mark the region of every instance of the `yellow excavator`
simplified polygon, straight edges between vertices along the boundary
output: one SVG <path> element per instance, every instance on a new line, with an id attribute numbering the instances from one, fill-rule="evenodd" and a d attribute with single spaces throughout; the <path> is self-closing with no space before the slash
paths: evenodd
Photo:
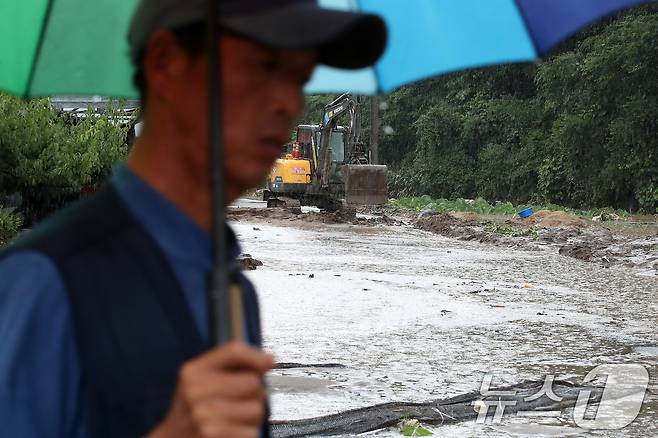
<path id="1" fill-rule="evenodd" d="M 325 107 L 322 122 L 318 125 L 298 125 L 297 130 L 297 139 L 292 146 L 292 150 L 276 162 L 267 181 L 267 186 L 263 196 L 269 207 L 293 205 L 315 206 L 323 210 L 334 211 L 344 206 L 369 205 L 382 205 L 388 203 L 387 166 L 371 164 L 370 152 L 360 140 L 360 98 L 344 93 Z M 347 125 L 337 124 L 343 117 L 347 117 Z"/>

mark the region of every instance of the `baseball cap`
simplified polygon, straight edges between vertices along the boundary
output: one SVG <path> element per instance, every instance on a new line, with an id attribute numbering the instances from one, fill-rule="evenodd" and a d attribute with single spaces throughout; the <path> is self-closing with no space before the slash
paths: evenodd
<path id="1" fill-rule="evenodd" d="M 384 21 L 376 15 L 323 8 L 314 0 L 219 0 L 219 22 L 222 27 L 238 35 L 270 47 L 293 49 L 314 48 L 318 50 L 320 64 L 343 69 L 360 69 L 374 64 L 384 52 L 387 39 L 387 30 Z M 204 21 L 207 14 L 207 0 L 141 0 L 133 19 L 128 38 L 133 62 L 137 62 L 153 33 L 160 30 L 174 29 Z"/>

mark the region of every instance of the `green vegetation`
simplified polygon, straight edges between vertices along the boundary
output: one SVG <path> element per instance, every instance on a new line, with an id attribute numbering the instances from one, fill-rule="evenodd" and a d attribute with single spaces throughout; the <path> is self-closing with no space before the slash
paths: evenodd
<path id="1" fill-rule="evenodd" d="M 525 228 L 520 228 L 509 224 L 493 223 L 489 223 L 485 225 L 484 230 L 488 232 L 500 235 L 508 236 L 513 237 L 530 237 L 534 238 L 538 237 L 538 231 L 535 227 Z"/>
<path id="2" fill-rule="evenodd" d="M 22 225 L 22 221 L 19 216 L 15 215 L 4 210 L 4 209 L 0 204 L 0 247 L 1 247 L 15 237 L 18 233 Z"/>
<path id="3" fill-rule="evenodd" d="M 394 199 L 390 203 L 393 207 L 417 210 L 421 211 L 427 209 L 434 210 L 440 213 L 457 212 L 468 212 L 480 214 L 490 214 L 515 215 L 522 210 L 531 206 L 536 212 L 541 210 L 556 211 L 564 211 L 571 214 L 590 218 L 605 213 L 615 214 L 623 218 L 628 217 L 630 213 L 620 210 L 616 210 L 608 207 L 604 208 L 595 208 L 587 210 L 574 209 L 552 204 L 526 204 L 514 205 L 510 202 L 497 202 L 492 204 L 481 198 L 477 198 L 473 200 L 467 200 L 460 198 L 455 200 L 439 199 L 434 199 L 426 195 L 419 197 L 414 197 Z"/>
<path id="4" fill-rule="evenodd" d="M 658 208 L 658 70 L 658 5 L 641 7 L 593 26 L 558 48 L 553 55 L 537 65 L 527 64 L 499 66 L 451 74 L 397 90 L 387 98 L 388 109 L 382 113 L 382 126 L 391 126 L 393 134 L 381 136 L 381 157 L 392 170 L 390 185 L 393 197 L 410 197 L 425 195 L 444 199 L 481 198 L 518 204 L 557 204 L 576 209 L 608 207 L 632 211 L 656 212 Z M 330 98 L 315 96 L 310 98 L 306 121 L 317 122 L 320 108 Z M 363 118 L 366 141 L 368 134 L 367 103 Z"/>
<path id="5" fill-rule="evenodd" d="M 19 209 L 27 225 L 34 223 L 72 200 L 77 199 L 84 190 L 94 190 L 109 174 L 113 164 L 125 158 L 127 153 L 126 136 L 128 128 L 116 122 L 116 110 L 110 110 L 106 115 L 96 116 L 90 111 L 85 118 L 75 118 L 58 112 L 52 108 L 47 99 L 38 99 L 26 101 L 0 93 L 0 195 L 19 194 L 22 200 Z"/>
<path id="6" fill-rule="evenodd" d="M 431 431 L 422 426 L 418 420 L 412 419 L 408 419 L 400 422 L 399 427 L 402 435 L 408 437 L 413 437 L 430 436 L 434 434 Z"/>

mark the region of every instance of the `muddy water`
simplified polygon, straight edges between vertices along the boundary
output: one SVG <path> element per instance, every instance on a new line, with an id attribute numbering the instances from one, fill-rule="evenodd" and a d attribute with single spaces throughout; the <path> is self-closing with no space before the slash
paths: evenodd
<path id="1" fill-rule="evenodd" d="M 266 345 L 283 362 L 322 363 L 343 363 L 347 368 L 294 369 L 274 371 L 271 376 L 273 419 L 293 419 L 322 415 L 388 401 L 420 401 L 442 398 L 478 389 L 485 373 L 493 373 L 493 384 L 516 383 L 526 379 L 542 379 L 549 374 L 579 382 L 595 365 L 613 363 L 641 363 L 648 367 L 653 380 L 658 374 L 658 277 L 643 277 L 623 268 L 606 269 L 547 251 L 508 250 L 483 244 L 457 241 L 406 227 L 363 228 L 344 226 L 300 229 L 259 224 L 237 223 L 235 227 L 246 251 L 265 264 L 249 275 L 257 286 L 261 300 Z M 440 436 L 618 436 L 619 432 L 589 432 L 576 428 L 566 415 L 562 419 L 511 418 L 493 426 L 465 423 L 431 428 Z M 650 392 L 642 415 L 623 431 L 625 436 L 658 436 L 657 404 Z M 396 430 L 376 431 L 369 436 L 401 436 Z"/>

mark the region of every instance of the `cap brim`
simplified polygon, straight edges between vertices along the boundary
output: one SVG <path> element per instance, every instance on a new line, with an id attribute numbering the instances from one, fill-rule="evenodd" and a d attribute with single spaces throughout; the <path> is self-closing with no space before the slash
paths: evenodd
<path id="1" fill-rule="evenodd" d="M 343 69 L 361 69 L 372 65 L 383 55 L 387 41 L 387 29 L 383 20 L 375 15 L 326 9 L 317 6 L 295 4 L 285 7 L 277 8 L 255 14 L 229 16 L 220 18 L 222 25 L 231 31 L 260 43 L 273 47 L 294 49 L 313 48 L 318 49 L 320 64 Z"/>

